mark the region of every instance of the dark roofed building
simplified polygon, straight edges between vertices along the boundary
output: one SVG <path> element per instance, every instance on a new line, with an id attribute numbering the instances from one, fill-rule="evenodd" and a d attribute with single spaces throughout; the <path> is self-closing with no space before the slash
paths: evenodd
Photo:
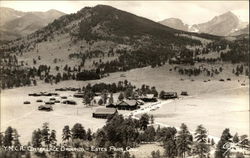
<path id="1" fill-rule="evenodd" d="M 138 103 L 136 100 L 125 100 L 121 101 L 116 104 L 116 108 L 118 108 L 120 110 L 134 110 L 139 108 Z"/>
<path id="2" fill-rule="evenodd" d="M 155 95 L 153 94 L 147 94 L 143 96 L 140 98 L 140 99 L 145 102 L 157 102 L 157 98 L 153 96 Z"/>
<path id="3" fill-rule="evenodd" d="M 117 111 L 115 108 L 100 108 L 96 109 L 96 110 L 92 115 L 93 117 L 98 118 L 104 118 L 105 119 L 114 115 L 118 112 Z"/>
<path id="4" fill-rule="evenodd" d="M 73 96 L 77 98 L 84 98 L 84 93 L 75 93 Z"/>
<path id="5" fill-rule="evenodd" d="M 111 103 L 105 106 L 108 108 L 116 108 L 116 105 L 113 103 Z"/>
<path id="6" fill-rule="evenodd" d="M 48 104 L 44 105 L 40 105 L 38 108 L 38 110 L 52 111 L 53 109 L 54 108 L 50 105 L 46 105 Z"/>
<path id="7" fill-rule="evenodd" d="M 76 105 L 77 104 L 76 101 L 72 100 L 66 100 L 61 103 L 65 104 Z"/>
<path id="8" fill-rule="evenodd" d="M 178 97 L 177 94 L 177 92 L 164 92 L 161 97 L 161 99 L 173 99 Z"/>

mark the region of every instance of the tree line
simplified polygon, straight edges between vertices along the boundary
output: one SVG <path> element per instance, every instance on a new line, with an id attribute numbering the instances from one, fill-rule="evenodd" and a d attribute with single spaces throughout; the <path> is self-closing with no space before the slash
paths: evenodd
<path id="1" fill-rule="evenodd" d="M 175 158 L 179 157 L 184 158 L 188 156 L 197 156 L 200 158 L 207 158 L 211 156 L 210 154 L 211 148 L 216 148 L 215 158 L 222 158 L 227 157 L 231 154 L 222 146 L 227 143 L 238 143 L 242 148 L 246 145 L 250 145 L 250 142 L 247 135 L 238 136 L 237 132 L 233 137 L 230 133 L 229 129 L 224 130 L 219 141 L 216 145 L 213 139 L 208 138 L 207 130 L 201 125 L 197 126 L 194 134 L 191 134 L 186 124 L 181 124 L 180 129 L 178 131 L 173 127 L 166 127 L 160 128 L 160 126 L 156 129 L 152 126 L 154 123 L 154 117 L 144 113 L 139 119 L 125 118 L 121 115 L 117 114 L 108 118 L 106 125 L 94 133 L 89 129 L 86 130 L 80 123 L 76 123 L 71 129 L 67 124 L 62 130 L 62 142 L 58 143 L 55 130 L 51 130 L 48 123 L 44 123 L 41 129 L 39 128 L 33 131 L 31 141 L 25 146 L 31 146 L 35 148 L 48 148 L 52 149 L 53 147 L 68 148 L 84 148 L 84 151 L 72 151 L 62 150 L 45 152 L 47 151 L 36 151 L 33 153 L 26 151 L 12 151 L 0 150 L 0 157 L 22 157 L 20 156 L 31 157 L 32 153 L 38 157 L 59 157 L 76 157 L 80 158 L 84 157 L 111 158 L 109 157 L 120 158 L 133 158 L 135 157 L 125 150 L 128 146 L 135 148 L 141 145 L 141 143 L 158 142 L 162 144 L 164 149 L 164 154 L 157 151 L 152 151 L 152 158 L 160 158 L 162 157 Z M 8 127 L 5 132 L 0 134 L 0 145 L 2 149 L 5 147 L 14 147 L 21 146 L 19 139 L 20 136 L 15 128 Z M 115 151 L 108 148 L 113 146 L 127 152 Z M 91 146 L 109 150 L 100 151 L 97 149 L 91 149 Z M 236 153 L 236 157 L 241 158 L 245 156 L 241 153 Z"/>

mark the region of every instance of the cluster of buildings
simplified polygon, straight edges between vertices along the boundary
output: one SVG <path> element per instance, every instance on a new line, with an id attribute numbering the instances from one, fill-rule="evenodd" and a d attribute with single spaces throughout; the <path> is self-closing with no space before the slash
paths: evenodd
<path id="1" fill-rule="evenodd" d="M 116 103 L 111 103 L 107 105 L 106 106 L 106 107 L 99 108 L 94 112 L 93 112 L 92 116 L 96 118 L 107 118 L 112 116 L 116 114 L 117 112 L 117 110 L 134 110 L 139 109 L 141 105 L 142 105 L 146 102 L 157 102 L 158 99 L 152 94 L 148 94 L 143 96 L 136 99 L 128 98 L 125 100 L 119 101 Z M 162 99 L 171 99 L 176 98 L 178 97 L 176 92 L 165 92 Z"/>

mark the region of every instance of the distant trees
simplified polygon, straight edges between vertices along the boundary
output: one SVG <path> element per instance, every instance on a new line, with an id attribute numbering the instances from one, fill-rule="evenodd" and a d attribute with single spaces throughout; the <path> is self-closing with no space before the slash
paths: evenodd
<path id="1" fill-rule="evenodd" d="M 99 73 L 98 75 L 95 71 L 89 71 L 85 70 L 81 72 L 76 74 L 76 80 L 83 80 L 83 81 L 87 80 L 91 80 L 100 79 Z"/>
<path id="2" fill-rule="evenodd" d="M 35 148 L 42 147 L 47 147 L 49 148 L 51 146 L 56 146 L 57 141 L 56 136 L 56 131 L 54 130 L 53 129 L 50 133 L 49 125 L 46 121 L 43 125 L 41 131 L 40 129 L 34 130 L 32 136 L 32 140 L 31 142 L 33 147 L 37 147 Z"/>
<path id="3" fill-rule="evenodd" d="M 111 119 L 110 119 L 107 123 L 103 128 L 103 129 L 98 131 L 96 135 L 97 143 L 98 146 L 110 146 L 112 145 L 118 147 L 122 147 L 126 148 L 127 146 L 134 147 L 139 140 L 139 134 L 135 120 L 131 119 L 132 118 L 124 119 L 122 115 L 116 115 Z"/>
<path id="4" fill-rule="evenodd" d="M 116 115 L 108 119 L 105 126 L 94 133 L 89 129 L 86 131 L 81 123 L 77 123 L 70 129 L 69 125 L 64 126 L 62 136 L 63 144 L 57 145 L 56 132 L 57 131 L 49 129 L 48 123 L 44 123 L 41 130 L 39 129 L 33 131 L 31 143 L 32 147 L 37 148 L 44 147 L 50 149 L 50 147 L 63 147 L 68 148 L 72 147 L 76 148 L 83 147 L 88 147 L 92 145 L 100 147 L 108 148 L 111 146 L 118 148 L 126 149 L 126 147 L 135 147 L 142 142 L 151 142 L 155 141 L 163 143 L 164 152 L 162 156 L 158 150 L 151 153 L 152 158 L 166 157 L 171 158 L 193 156 L 198 155 L 199 158 L 205 158 L 209 157 L 210 146 L 208 141 L 206 129 L 200 124 L 195 131 L 194 138 L 194 143 L 192 137 L 192 136 L 185 124 L 181 124 L 179 132 L 173 127 L 165 127 L 161 128 L 159 127 L 155 130 L 154 126 L 149 126 L 144 130 L 139 128 L 142 126 L 140 121 L 145 119 L 145 116 L 141 116 L 140 120 L 130 118 L 125 118 L 121 115 L 116 114 Z M 92 152 L 85 151 L 83 152 L 60 151 L 56 152 L 38 152 L 40 151 L 34 153 L 37 155 L 61 157 L 72 157 L 74 154 L 76 157 L 89 156 L 96 156 L 101 158 L 105 157 L 109 158 L 111 153 L 116 158 L 124 157 L 131 158 L 135 158 L 127 152 L 112 151 Z M 18 139 L 19 136 L 17 131 L 13 127 L 8 127 L 5 132 L 0 134 L 0 147 L 4 146 L 15 147 L 21 145 Z M 228 129 L 225 129 L 222 134 L 221 138 L 216 148 L 215 157 L 220 158 L 227 157 L 229 154 L 224 147 L 224 143 L 230 143 L 232 137 Z M 0 156 L 6 155 L 10 155 L 14 157 L 22 157 L 22 155 L 27 157 L 31 156 L 29 152 L 8 152 L 1 151 Z M 239 145 L 246 145 L 250 142 L 247 139 L 247 135 L 242 135 L 240 139 L 244 144 Z M 239 158 L 244 157 L 242 153 L 238 152 L 235 156 Z M 233 139 L 236 143 L 239 138 L 237 133 Z M 213 139 L 211 139 L 211 144 L 213 145 Z M 193 152 L 190 151 L 192 147 Z"/>

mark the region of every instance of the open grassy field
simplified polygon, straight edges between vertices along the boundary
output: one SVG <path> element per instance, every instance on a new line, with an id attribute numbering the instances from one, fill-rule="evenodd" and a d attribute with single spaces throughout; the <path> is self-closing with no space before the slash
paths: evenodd
<path id="1" fill-rule="evenodd" d="M 148 67 L 140 69 L 135 69 L 130 71 L 114 73 L 107 77 L 100 80 L 88 81 L 65 81 L 55 85 L 38 83 L 37 87 L 24 87 L 6 90 L 1 91 L 1 133 L 9 126 L 15 127 L 21 136 L 20 139 L 22 143 L 26 143 L 31 140 L 32 131 L 41 127 L 43 122 L 49 122 L 50 128 L 57 130 L 57 138 L 60 142 L 63 127 L 68 124 L 71 128 L 75 123 L 81 123 L 86 129 L 89 128 L 93 130 L 100 128 L 105 124 L 105 120 L 92 118 L 92 112 L 98 107 L 89 108 L 84 105 L 81 99 L 73 98 L 79 105 L 68 105 L 58 104 L 54 105 L 54 111 L 48 112 L 38 111 L 37 108 L 40 104 L 35 102 L 38 99 L 48 100 L 48 97 L 29 97 L 27 93 L 38 92 L 53 92 L 55 88 L 66 87 L 74 87 L 78 88 L 90 83 L 104 82 L 109 83 L 127 79 L 129 81 L 139 87 L 144 84 L 155 86 L 158 91 L 164 90 L 167 91 L 175 91 L 179 93 L 184 90 L 188 92 L 190 96 L 182 98 L 161 106 L 161 108 L 155 111 L 149 113 L 155 115 L 155 121 L 173 126 L 179 127 L 182 122 L 186 123 L 190 130 L 194 131 L 197 125 L 202 124 L 209 130 L 209 134 L 219 137 L 224 128 L 230 128 L 233 135 L 236 131 L 240 134 L 248 134 L 249 130 L 249 85 L 248 78 L 244 76 L 237 77 L 231 73 L 232 69 L 232 65 L 223 65 L 224 71 L 218 76 L 211 78 L 209 82 L 202 82 L 209 79 L 204 76 L 193 77 L 181 76 L 175 72 L 168 70 L 174 66 L 165 65 L 165 66 L 153 69 Z M 61 96 L 68 96 L 72 98 L 73 92 L 59 92 Z M 225 79 L 230 76 L 231 81 L 219 82 L 220 77 Z M 22 104 L 26 100 L 31 101 L 31 104 Z M 120 77 L 122 73 L 126 77 Z M 244 82 L 245 86 L 240 85 Z"/>
<path id="2" fill-rule="evenodd" d="M 97 107 L 89 108 L 82 103 L 82 99 L 74 98 L 72 97 L 74 92 L 63 92 L 59 94 L 62 96 L 68 96 L 68 99 L 74 99 L 77 103 L 77 105 L 71 105 L 61 104 L 61 103 L 53 105 L 54 110 L 49 112 L 37 110 L 38 106 L 44 103 L 37 103 L 36 100 L 41 99 L 44 101 L 48 101 L 50 97 L 34 97 L 28 96 L 28 93 L 33 92 L 38 92 L 43 91 L 52 92 L 52 86 L 54 89 L 54 86 L 46 85 L 41 85 L 34 88 L 30 87 L 13 89 L 4 91 L 2 91 L 1 98 L 1 130 L 5 130 L 9 126 L 16 128 L 21 136 L 19 140 L 23 143 L 26 143 L 31 140 L 32 131 L 38 128 L 41 128 L 44 122 L 48 122 L 51 129 L 55 129 L 57 132 L 57 137 L 58 141 L 61 141 L 62 130 L 65 125 L 68 125 L 72 128 L 75 123 L 81 123 L 85 128 L 85 129 L 89 128 L 94 131 L 98 128 L 102 127 L 105 123 L 105 120 L 92 118 L 92 113 Z M 31 104 L 24 104 L 22 103 L 27 100 L 31 102 Z M 58 96 L 54 98 L 59 98 Z"/>

